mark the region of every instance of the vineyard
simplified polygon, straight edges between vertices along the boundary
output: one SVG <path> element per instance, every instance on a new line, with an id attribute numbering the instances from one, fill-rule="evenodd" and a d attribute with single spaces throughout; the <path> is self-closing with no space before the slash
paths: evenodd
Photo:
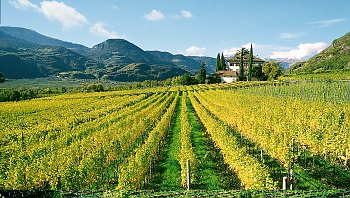
<path id="1" fill-rule="evenodd" d="M 17 193 L 10 190 L 50 192 L 58 196 L 83 196 L 88 194 L 105 197 L 126 196 L 257 196 L 350 196 L 350 90 L 349 83 L 345 81 L 334 82 L 281 83 L 261 82 L 238 82 L 234 83 L 140 89 L 95 93 L 66 94 L 17 102 L 0 102 L 0 194 Z"/>

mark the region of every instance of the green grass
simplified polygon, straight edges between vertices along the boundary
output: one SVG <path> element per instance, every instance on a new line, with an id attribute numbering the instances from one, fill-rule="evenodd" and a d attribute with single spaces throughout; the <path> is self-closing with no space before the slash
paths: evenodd
<path id="1" fill-rule="evenodd" d="M 151 179 L 149 184 L 146 187 L 146 189 L 172 190 L 181 190 L 181 179 L 180 175 L 181 169 L 178 159 L 179 150 L 181 145 L 180 138 L 181 127 L 180 123 L 180 119 L 181 101 L 179 101 L 176 110 L 175 115 L 172 121 L 171 128 L 167 136 L 164 149 L 160 152 L 163 154 L 160 156 L 160 160 L 152 171 L 154 174 Z"/>
<path id="2" fill-rule="evenodd" d="M 335 163 L 332 164 L 328 159 L 326 160 L 319 156 L 312 156 L 310 152 L 304 151 L 299 160 L 296 161 L 295 170 L 297 180 L 298 189 L 316 190 L 319 189 L 350 189 L 350 172 L 343 167 Z"/>
<path id="3" fill-rule="evenodd" d="M 197 158 L 197 169 L 195 173 L 194 183 L 191 189 L 215 190 L 224 189 L 240 189 L 240 183 L 236 176 L 233 172 L 229 170 L 228 166 L 223 162 L 222 156 L 219 151 L 215 148 L 213 143 L 210 139 L 206 134 L 203 127 L 198 119 L 194 109 L 190 102 L 187 97 L 187 103 L 189 115 L 189 121 L 192 127 L 191 136 L 194 152 Z"/>
<path id="4" fill-rule="evenodd" d="M 195 177 L 191 179 L 191 189 L 205 190 L 240 189 L 240 183 L 235 175 L 227 166 L 224 162 L 220 153 L 214 146 L 209 137 L 207 137 L 204 129 L 197 117 L 195 112 L 189 100 L 187 100 L 189 115 L 189 121 L 192 127 L 191 136 L 194 152 L 197 158 L 196 168 L 194 171 Z M 181 100 L 178 104 L 171 126 L 171 128 L 165 140 L 163 149 L 161 149 L 159 159 L 152 170 L 152 175 L 150 181 L 143 189 L 155 190 L 153 189 L 162 190 L 176 190 L 174 191 L 182 190 L 180 173 L 181 169 L 179 162 L 179 151 L 181 144 L 180 140 L 181 126 L 180 114 L 181 108 Z"/>

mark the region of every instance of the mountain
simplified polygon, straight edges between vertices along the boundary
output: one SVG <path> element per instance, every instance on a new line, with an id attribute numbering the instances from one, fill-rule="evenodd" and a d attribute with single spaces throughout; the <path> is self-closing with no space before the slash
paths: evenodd
<path id="1" fill-rule="evenodd" d="M 129 41 L 122 39 L 109 39 L 97 45 L 96 45 L 89 51 L 88 55 L 92 57 L 93 58 L 103 60 L 112 56 L 118 56 L 125 59 L 125 61 L 129 61 L 133 63 L 149 63 L 156 64 L 161 62 L 155 57 L 149 53 L 143 50 Z"/>
<path id="2" fill-rule="evenodd" d="M 148 52 L 128 41 L 123 39 L 109 39 L 97 45 L 90 49 L 82 45 L 62 41 L 42 35 L 34 31 L 23 28 L 4 27 L 0 27 L 0 71 L 4 74 L 6 78 L 32 78 L 56 76 L 63 78 L 79 78 L 88 79 L 95 78 L 111 80 L 124 81 L 161 80 L 168 78 L 185 74 L 199 69 L 200 63 L 192 57 L 188 57 L 181 55 L 174 55 L 164 52 Z"/>
<path id="3" fill-rule="evenodd" d="M 275 61 L 281 64 L 282 68 L 287 71 L 288 70 L 289 72 L 290 67 L 293 65 L 297 63 L 304 62 L 306 61 L 306 59 L 288 58 L 279 58 L 275 59 L 267 59 L 267 61 Z"/>
<path id="4" fill-rule="evenodd" d="M 19 39 L 15 37 L 9 35 L 5 33 L 0 31 L 0 49 L 4 50 L 8 50 L 11 51 L 15 50 L 19 48 L 34 48 L 39 46 L 35 44 L 30 42 L 24 41 L 26 40 Z"/>
<path id="5" fill-rule="evenodd" d="M 205 63 L 206 65 L 206 70 L 211 73 L 215 73 L 216 71 L 216 58 L 209 57 L 203 56 L 188 56 L 191 58 L 194 60 L 195 60 L 200 63 Z"/>
<path id="6" fill-rule="evenodd" d="M 345 35 L 333 41 L 331 45 L 320 53 L 316 55 L 310 59 L 304 62 L 294 64 L 291 68 L 291 72 L 297 73 L 300 72 L 321 72 L 325 70 L 329 70 L 350 69 L 350 32 Z"/>
<path id="7" fill-rule="evenodd" d="M 4 74 L 6 78 L 30 78 L 45 77 L 65 71 L 77 71 L 85 70 L 87 66 L 91 66 L 91 60 L 80 54 L 66 48 L 57 46 L 44 46 L 29 42 L 12 36 L 0 31 L 0 71 Z"/>
<path id="8" fill-rule="evenodd" d="M 28 78 L 47 77 L 61 72 L 72 71 L 81 71 L 85 70 L 88 65 L 89 61 L 86 57 L 67 49 L 62 47 L 51 46 L 42 47 L 31 49 L 22 49 L 20 48 L 13 52 L 9 51 L 0 50 L 0 71 L 8 78 Z"/>
<path id="9" fill-rule="evenodd" d="M 60 46 L 74 51 L 80 53 L 84 54 L 85 52 L 89 50 L 89 48 L 82 45 L 64 41 L 45 36 L 39 33 L 29 29 L 19 27 L 15 27 L 1 26 L 0 29 L 1 32 L 6 33 L 6 34 L 19 39 L 39 45 L 56 46 Z"/>
<path id="10" fill-rule="evenodd" d="M 105 69 L 98 70 L 98 73 L 103 75 L 99 76 L 104 79 L 122 81 L 127 81 L 160 80 L 188 73 L 182 69 L 171 63 L 159 58 L 148 52 L 143 50 L 137 46 L 130 42 L 123 39 L 109 39 L 94 46 L 88 53 L 89 57 L 101 62 L 105 65 Z"/>
<path id="11" fill-rule="evenodd" d="M 179 55 L 174 55 L 168 52 L 154 51 L 147 51 L 151 54 L 156 57 L 161 61 L 170 63 L 188 71 L 193 73 L 197 73 L 199 69 L 200 65 L 201 64 L 191 58 L 187 57 L 183 55 L 177 54 Z"/>
<path id="12" fill-rule="evenodd" d="M 164 80 L 175 76 L 179 76 L 183 75 L 187 73 L 186 71 L 180 68 L 170 66 L 162 65 L 152 65 L 145 63 L 132 63 L 114 72 L 107 73 L 101 77 L 103 78 L 101 79 L 107 80 L 111 80 L 128 82 L 133 81 L 156 80 Z"/>
<path id="13" fill-rule="evenodd" d="M 193 74 L 197 74 L 202 62 L 206 63 L 206 70 L 210 73 L 214 73 L 216 69 L 216 59 L 214 58 L 202 56 L 186 56 L 179 54 L 174 55 L 168 52 L 154 51 L 148 51 L 148 52 L 164 62 L 169 62 L 192 73 Z"/>

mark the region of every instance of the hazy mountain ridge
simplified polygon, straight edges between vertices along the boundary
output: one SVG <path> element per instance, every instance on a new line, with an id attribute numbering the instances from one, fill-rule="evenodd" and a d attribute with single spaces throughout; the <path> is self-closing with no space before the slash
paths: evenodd
<path id="1" fill-rule="evenodd" d="M 46 77 L 60 72 L 67 71 L 85 70 L 88 62 L 88 59 L 84 56 L 71 50 L 58 46 L 53 46 L 41 45 L 23 40 L 24 39 L 17 38 L 0 31 L 0 72 L 4 73 L 7 78 L 29 78 Z"/>
<path id="2" fill-rule="evenodd" d="M 154 51 L 147 51 L 161 60 L 166 62 L 170 62 L 179 67 L 191 72 L 192 74 L 196 74 L 199 70 L 200 66 L 203 62 L 206 64 L 206 68 L 209 73 L 211 73 L 215 72 L 216 68 L 216 59 L 211 57 L 199 56 L 185 56 L 181 54 L 178 54 L 174 55 L 168 52 Z"/>
<path id="3" fill-rule="evenodd" d="M 0 27 L 0 72 L 4 73 L 7 78 L 32 78 L 54 76 L 60 76 L 78 78 L 92 77 L 92 73 L 96 78 L 124 81 L 137 81 L 150 79 L 155 80 L 159 80 L 189 73 L 196 74 L 202 62 L 206 62 L 208 72 L 214 72 L 216 59 L 209 57 L 193 57 L 185 56 L 180 54 L 174 55 L 168 52 L 152 51 L 146 51 L 126 40 L 122 39 L 109 39 L 96 45 L 91 48 L 85 46 L 48 37 L 29 29 L 13 27 Z"/>
<path id="4" fill-rule="evenodd" d="M 2 50 L 15 51 L 20 48 L 34 48 L 39 47 L 39 45 L 17 38 L 0 31 L 0 49 Z"/>
<path id="5" fill-rule="evenodd" d="M 39 33 L 35 31 L 28 29 L 19 27 L 15 27 L 1 26 L 0 29 L 1 32 L 6 33 L 6 34 L 19 39 L 35 44 L 39 45 L 56 46 L 60 46 L 83 54 L 84 53 L 88 50 L 89 50 L 89 48 L 83 45 L 64 41 L 46 36 Z"/>

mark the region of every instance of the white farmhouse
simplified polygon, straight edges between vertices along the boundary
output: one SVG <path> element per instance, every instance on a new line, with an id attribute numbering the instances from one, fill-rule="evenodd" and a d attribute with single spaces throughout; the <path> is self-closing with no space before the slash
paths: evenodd
<path id="1" fill-rule="evenodd" d="M 238 79 L 240 64 L 241 60 L 241 56 L 239 55 L 235 55 L 231 57 L 230 57 L 225 60 L 226 64 L 226 70 L 224 71 L 218 71 L 217 73 L 220 77 L 222 82 L 227 82 L 227 83 L 235 81 L 239 80 Z M 247 54 L 243 56 L 243 68 L 244 66 L 245 75 L 247 75 L 248 66 L 249 64 L 249 54 Z M 264 64 L 266 62 L 258 57 L 254 56 L 253 59 L 253 65 L 258 65 L 260 66 Z"/>

